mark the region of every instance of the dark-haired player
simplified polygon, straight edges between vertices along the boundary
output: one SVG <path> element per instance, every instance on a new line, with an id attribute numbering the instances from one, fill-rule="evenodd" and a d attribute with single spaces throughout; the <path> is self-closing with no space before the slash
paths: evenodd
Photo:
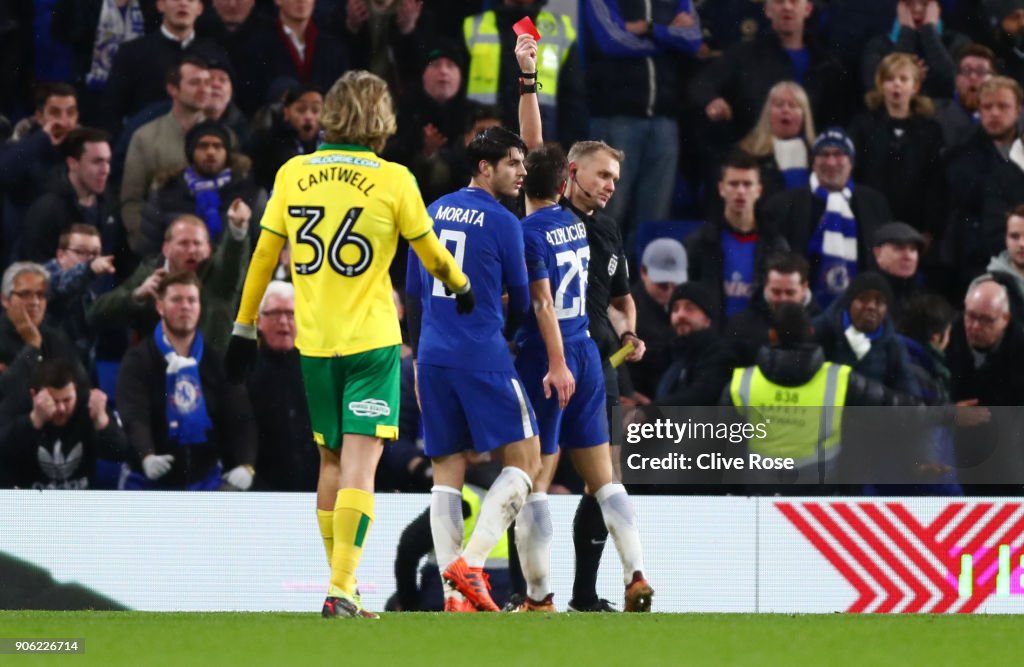
<path id="1" fill-rule="evenodd" d="M 497 126 L 478 134 L 466 149 L 475 169 L 469 186 L 441 198 L 428 207 L 436 233 L 474 284 L 476 307 L 470 316 L 457 317 L 453 296 L 423 269 L 418 258 L 410 254 L 407 275 L 407 312 L 417 360 L 417 380 L 423 419 L 425 453 L 434 461 L 430 519 L 438 565 L 446 584 L 446 611 L 497 611 L 482 570 L 486 557 L 519 512 L 540 466 L 539 443 L 535 418 L 504 337 L 503 293 L 507 288 L 509 319 L 521 321 L 530 308 L 521 224 L 497 199 L 518 196 L 526 171 L 523 164 L 525 145 L 518 135 Z M 479 452 L 499 451 L 505 466 L 484 499 L 476 526 L 463 551 L 461 492 L 466 466 L 463 450 L 470 444 Z"/>
<path id="2" fill-rule="evenodd" d="M 601 355 L 589 332 L 590 324 L 587 312 L 587 286 L 591 255 L 586 224 L 558 202 L 567 180 L 569 164 L 559 147 L 554 146 L 536 149 L 527 156 L 526 199 L 528 217 L 523 220 L 526 259 L 533 310 L 515 340 L 520 351 L 515 362 L 537 416 L 542 450 L 542 471 L 516 522 L 516 540 L 528 594 L 516 611 L 555 611 L 549 578 L 552 527 L 546 491 L 553 478 L 560 448 L 568 451 L 590 494 L 595 498 L 623 562 L 626 611 L 648 611 L 653 591 L 643 576 L 643 556 L 633 508 L 623 485 L 614 483 Z M 551 395 L 545 380 L 547 373 L 567 367 L 575 380 L 577 390 L 569 399 Z M 553 326 L 554 336 L 544 330 Z"/>

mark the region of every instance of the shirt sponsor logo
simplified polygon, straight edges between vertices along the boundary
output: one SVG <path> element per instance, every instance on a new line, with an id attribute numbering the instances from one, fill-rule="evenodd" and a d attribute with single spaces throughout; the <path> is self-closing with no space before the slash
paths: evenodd
<path id="1" fill-rule="evenodd" d="M 753 296 L 753 283 L 745 281 L 743 275 L 739 272 L 734 272 L 730 279 L 723 281 L 725 294 L 728 297 L 748 299 Z"/>
<path id="2" fill-rule="evenodd" d="M 386 401 L 378 399 L 367 399 L 363 401 L 354 401 L 349 403 L 348 408 L 354 415 L 364 417 L 374 417 L 389 416 L 391 412 L 390 406 Z"/>
<path id="3" fill-rule="evenodd" d="M 344 164 L 363 167 L 376 168 L 380 168 L 380 162 L 359 157 L 346 155 L 326 155 L 322 156 L 315 156 L 305 161 L 305 164 L 314 165 Z"/>

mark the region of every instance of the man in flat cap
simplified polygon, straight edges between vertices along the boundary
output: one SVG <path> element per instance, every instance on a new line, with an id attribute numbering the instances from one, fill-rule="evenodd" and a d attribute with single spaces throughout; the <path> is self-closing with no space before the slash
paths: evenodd
<path id="1" fill-rule="evenodd" d="M 898 323 L 910 300 L 924 292 L 919 276 L 920 260 L 925 247 L 925 239 L 918 231 L 906 223 L 897 221 L 888 223 L 879 228 L 875 235 L 872 246 L 873 257 L 881 275 L 888 283 L 893 296 L 890 306 L 890 314 Z"/>

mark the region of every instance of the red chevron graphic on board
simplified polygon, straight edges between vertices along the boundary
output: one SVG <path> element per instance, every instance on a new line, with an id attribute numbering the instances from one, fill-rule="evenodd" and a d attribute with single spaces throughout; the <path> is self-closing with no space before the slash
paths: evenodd
<path id="1" fill-rule="evenodd" d="M 858 595 L 847 612 L 894 613 L 969 613 L 975 611 L 996 592 L 1001 578 L 1004 593 L 1024 594 L 1020 585 L 1024 552 L 1024 511 L 1020 502 L 951 502 L 928 524 L 923 523 L 901 502 L 845 502 L 811 501 L 807 502 L 776 502 L 775 506 L 854 588 Z"/>

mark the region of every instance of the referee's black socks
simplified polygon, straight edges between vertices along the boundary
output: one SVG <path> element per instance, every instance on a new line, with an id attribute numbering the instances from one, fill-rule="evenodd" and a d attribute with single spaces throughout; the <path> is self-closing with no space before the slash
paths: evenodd
<path id="1" fill-rule="evenodd" d="M 608 536 L 608 532 L 599 503 L 593 496 L 583 495 L 576 512 L 573 524 L 573 537 L 576 561 L 572 605 L 577 608 L 590 606 L 598 602 L 596 586 L 598 572 L 602 555 Z"/>

